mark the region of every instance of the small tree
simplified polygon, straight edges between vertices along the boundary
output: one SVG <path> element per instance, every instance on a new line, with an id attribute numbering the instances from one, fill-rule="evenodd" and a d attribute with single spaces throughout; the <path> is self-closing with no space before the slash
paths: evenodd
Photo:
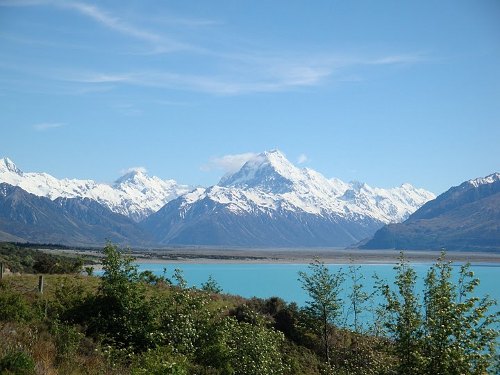
<path id="1" fill-rule="evenodd" d="M 308 294 L 310 299 L 307 303 L 306 309 L 312 316 L 320 321 L 320 335 L 323 341 L 325 358 L 329 364 L 330 356 L 329 335 L 330 325 L 336 323 L 341 313 L 341 300 L 339 296 L 344 278 L 344 275 L 340 269 L 337 273 L 331 273 L 322 261 L 315 259 L 309 266 L 310 274 L 300 271 L 298 280 L 302 283 L 302 287 Z"/>
<path id="2" fill-rule="evenodd" d="M 361 320 L 361 315 L 367 308 L 367 304 L 372 296 L 366 292 L 363 285 L 364 277 L 363 273 L 361 271 L 361 266 L 352 264 L 348 267 L 348 277 L 352 283 L 351 290 L 347 297 L 350 303 L 349 311 L 352 315 L 353 319 L 350 325 L 353 331 L 359 334 L 364 331 L 363 324 Z"/>
<path id="3" fill-rule="evenodd" d="M 427 359 L 427 373 L 439 375 L 444 374 L 484 374 L 494 362 L 498 330 L 492 329 L 492 324 L 498 321 L 498 313 L 489 313 L 488 309 L 497 303 L 488 297 L 481 299 L 472 295 L 479 281 L 474 275 L 468 264 L 462 266 L 459 272 L 457 286 L 452 280 L 452 269 L 451 262 L 445 261 L 445 253 L 437 261 L 429 270 L 425 280 L 425 315 L 424 330 L 425 334 L 424 347 Z"/>
<path id="4" fill-rule="evenodd" d="M 394 268 L 397 272 L 395 282 L 396 290 L 392 290 L 388 284 L 380 284 L 381 293 L 385 298 L 385 303 L 382 308 L 389 313 L 385 317 L 385 327 L 394 340 L 394 347 L 395 353 L 399 361 L 397 371 L 398 374 L 418 374 L 422 373 L 424 359 L 422 353 L 422 326 L 421 303 L 415 289 L 417 276 L 415 271 L 409 264 L 403 254 L 401 254 L 400 261 Z"/>
<path id="5" fill-rule="evenodd" d="M 152 345 L 151 341 L 152 337 L 148 334 L 151 330 L 149 326 L 152 321 L 149 316 L 151 311 L 146 298 L 144 286 L 139 282 L 140 278 L 132 257 L 122 255 L 117 247 L 109 243 L 104 248 L 105 256 L 102 263 L 104 271 L 98 293 L 96 303 L 97 311 L 96 316 L 91 318 L 91 328 L 95 333 L 104 335 L 107 341 L 119 348 L 130 348 L 136 351 L 143 351 Z"/>
<path id="6" fill-rule="evenodd" d="M 206 292 L 209 293 L 219 294 L 222 293 L 222 289 L 215 279 L 214 279 L 212 275 L 209 275 L 209 277 L 207 281 L 201 285 L 201 289 Z"/>
<path id="7" fill-rule="evenodd" d="M 479 282 L 467 264 L 461 267 L 458 276 L 458 282 L 454 283 L 451 263 L 446 261 L 443 254 L 426 274 L 423 305 L 415 292 L 416 273 L 403 256 L 396 268 L 396 290 L 392 290 L 386 283 L 380 288 L 386 300 L 385 308 L 388 313 L 385 325 L 394 340 L 395 354 L 399 361 L 397 373 L 444 375 L 479 375 L 495 370 L 497 356 L 496 351 L 499 332 L 493 325 L 498 323 L 499 313 L 488 311 L 497 303 L 488 297 L 480 298 L 472 295 Z"/>

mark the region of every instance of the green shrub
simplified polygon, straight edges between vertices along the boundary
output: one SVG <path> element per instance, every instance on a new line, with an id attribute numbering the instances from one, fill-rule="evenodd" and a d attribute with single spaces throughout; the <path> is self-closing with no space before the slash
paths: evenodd
<path id="1" fill-rule="evenodd" d="M 64 360 L 68 360 L 76 354 L 80 346 L 81 341 L 83 340 L 84 336 L 76 327 L 60 323 L 56 320 L 52 323 L 51 332 L 53 335 L 57 352 L 57 362 L 60 362 Z"/>
<path id="2" fill-rule="evenodd" d="M 9 287 L 2 283 L 0 283 L 0 321 L 19 322 L 28 321 L 34 316 L 33 311 L 31 307 L 22 294 L 14 291 Z"/>
<path id="3" fill-rule="evenodd" d="M 156 349 L 146 351 L 139 356 L 131 368 L 131 375 L 188 375 L 188 362 L 185 356 L 174 353 L 171 347 L 161 347 Z"/>
<path id="4" fill-rule="evenodd" d="M 23 351 L 9 351 L 0 361 L 0 373 L 6 375 L 10 374 L 23 375 L 30 375 L 35 373 L 35 363 L 33 359 L 28 354 Z"/>

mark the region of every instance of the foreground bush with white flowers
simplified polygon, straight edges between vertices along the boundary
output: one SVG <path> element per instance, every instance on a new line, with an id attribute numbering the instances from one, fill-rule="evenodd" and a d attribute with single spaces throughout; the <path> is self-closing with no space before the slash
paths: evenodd
<path id="1" fill-rule="evenodd" d="M 458 286 L 451 282 L 451 266 L 442 258 L 431 268 L 425 281 L 425 296 L 421 299 L 415 296 L 415 271 L 402 259 L 397 268 L 397 277 L 393 285 L 379 279 L 375 292 L 384 297 L 384 303 L 373 308 L 375 320 L 369 325 L 360 321 L 361 311 L 370 308 L 372 292 L 365 291 L 358 267 L 352 265 L 347 273 L 331 274 L 325 265 L 318 261 L 311 264 L 307 272 L 300 272 L 299 279 L 310 298 L 306 307 L 300 308 L 294 303 L 289 304 L 277 297 L 265 300 L 223 295 L 215 280 L 211 279 L 200 289 L 188 288 L 181 272 L 177 270 L 172 279 L 147 272 L 139 273 L 131 258 L 123 255 L 117 247 L 109 244 L 104 249 L 103 274 L 101 278 L 79 275 L 46 275 L 46 288 L 42 295 L 35 290 L 36 275 L 8 276 L 0 284 L 0 373 L 11 374 L 279 374 L 472 374 L 495 373 L 497 360 L 498 314 L 492 311 L 494 301 L 474 297 L 473 292 L 478 282 L 466 266 L 461 268 Z M 338 298 L 346 277 L 352 279 L 347 301 Z M 339 310 L 347 306 L 352 316 L 348 324 L 339 320 Z"/>

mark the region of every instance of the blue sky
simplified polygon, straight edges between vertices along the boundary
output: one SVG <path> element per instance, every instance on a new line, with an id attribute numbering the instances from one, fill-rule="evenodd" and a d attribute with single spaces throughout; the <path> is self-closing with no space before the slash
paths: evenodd
<path id="1" fill-rule="evenodd" d="M 0 156 L 9 156 L 24 171 L 45 171 L 58 177 L 90 178 L 109 183 L 130 167 L 145 167 L 150 174 L 184 183 L 206 185 L 215 184 L 223 173 L 252 153 L 278 148 L 295 164 L 312 168 L 329 177 L 363 181 L 373 186 L 390 187 L 406 182 L 440 193 L 452 185 L 500 170 L 500 3 L 496 1 L 235 1 L 98 1 L 0 0 Z"/>

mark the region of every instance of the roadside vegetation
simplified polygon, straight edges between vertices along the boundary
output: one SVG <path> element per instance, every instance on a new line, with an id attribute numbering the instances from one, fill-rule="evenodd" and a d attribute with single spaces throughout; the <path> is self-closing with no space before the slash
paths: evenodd
<path id="1" fill-rule="evenodd" d="M 82 258 L 49 254 L 45 252 L 29 247 L 34 245 L 30 245 L 7 243 L 0 243 L 0 263 L 3 263 L 5 268 L 10 270 L 10 272 L 15 273 L 64 274 L 70 274 L 80 272 L 85 262 Z"/>
<path id="2" fill-rule="evenodd" d="M 103 274 L 100 278 L 76 273 L 65 275 L 46 275 L 44 294 L 37 293 L 37 277 L 32 275 L 9 276 L 0 281 L 0 374 L 189 374 L 225 375 L 280 374 L 497 374 L 498 316 L 492 299 L 475 297 L 474 290 L 479 283 L 467 266 L 461 266 L 458 283 L 453 282 L 451 265 L 442 256 L 430 269 L 425 280 L 424 296 L 416 295 L 416 273 L 403 257 L 398 265 L 396 281 L 378 280 L 376 290 L 366 290 L 359 266 L 351 265 L 346 272 L 333 273 L 318 259 L 297 277 L 310 298 L 305 308 L 276 297 L 265 299 L 246 299 L 225 294 L 212 276 L 198 289 L 190 288 L 181 271 L 175 270 L 173 277 L 138 271 L 131 257 L 126 256 L 113 244 L 104 247 Z M 374 293 L 383 297 L 383 304 L 373 305 Z M 362 320 L 367 310 L 374 316 L 370 324 Z M 339 298 L 349 280 L 348 298 Z M 348 312 L 348 319 L 341 318 L 340 310 Z"/>

